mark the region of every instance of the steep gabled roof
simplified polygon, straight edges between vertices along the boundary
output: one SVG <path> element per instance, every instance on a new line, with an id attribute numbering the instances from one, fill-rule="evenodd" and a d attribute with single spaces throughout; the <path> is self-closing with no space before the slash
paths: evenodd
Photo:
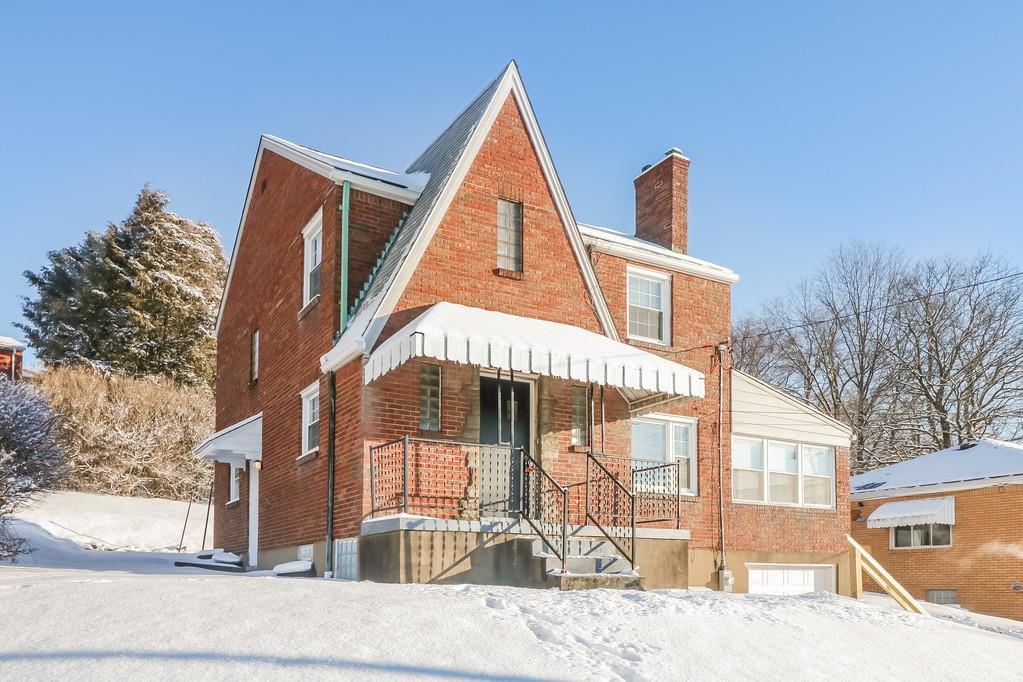
<path id="1" fill-rule="evenodd" d="M 853 499 L 866 499 L 911 494 L 920 494 L 953 488 L 983 487 L 1015 481 L 1023 484 L 1023 445 L 990 439 L 982 439 L 977 441 L 931 453 L 855 476 L 849 481 Z"/>
<path id="2" fill-rule="evenodd" d="M 618 335 L 585 249 L 583 241 L 514 61 L 505 69 L 406 170 L 407 174 L 427 173 L 429 179 L 405 221 L 394 243 L 387 253 L 359 308 L 339 342 L 320 362 L 324 369 L 337 367 L 350 359 L 355 352 L 373 347 L 388 317 L 393 310 L 455 195 L 507 97 L 514 95 L 563 225 L 605 334 L 617 341 Z"/>

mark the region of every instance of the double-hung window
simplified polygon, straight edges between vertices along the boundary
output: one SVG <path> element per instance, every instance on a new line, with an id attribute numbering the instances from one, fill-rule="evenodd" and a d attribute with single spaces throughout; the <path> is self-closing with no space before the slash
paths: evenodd
<path id="1" fill-rule="evenodd" d="M 586 386 L 572 386 L 571 391 L 571 441 L 572 445 L 582 446 L 589 444 L 589 428 L 587 390 Z"/>
<path id="2" fill-rule="evenodd" d="M 635 481 L 638 489 L 667 491 L 674 490 L 676 473 L 678 477 L 678 488 L 684 494 L 697 495 L 697 456 L 696 441 L 697 423 L 696 419 L 666 415 L 650 415 L 631 420 L 631 455 Z M 657 468 L 662 464 L 677 462 L 681 465 L 676 467 Z"/>
<path id="3" fill-rule="evenodd" d="M 321 275 L 323 240 L 322 219 L 322 209 L 317 212 L 303 230 L 304 250 L 303 291 L 303 307 L 308 304 L 315 298 L 320 295 L 321 287 Z"/>
<path id="4" fill-rule="evenodd" d="M 670 343 L 670 277 L 666 274 L 629 266 L 627 273 L 628 303 L 628 338 L 666 345 Z"/>
<path id="5" fill-rule="evenodd" d="M 319 441 L 320 401 L 319 382 L 315 382 L 300 393 L 301 401 L 302 431 L 301 450 L 300 458 L 310 454 L 318 450 Z"/>
<path id="6" fill-rule="evenodd" d="M 230 469 L 229 496 L 228 504 L 240 500 L 240 485 L 243 468 L 232 464 Z"/>
<path id="7" fill-rule="evenodd" d="M 951 547 L 951 528 L 950 524 L 930 523 L 895 527 L 891 528 L 891 547 L 897 549 L 936 547 Z"/>
<path id="8" fill-rule="evenodd" d="M 835 477 L 835 453 L 832 447 L 736 436 L 732 440 L 732 477 L 733 499 L 742 502 L 819 507 L 832 507 L 834 503 Z"/>
<path id="9" fill-rule="evenodd" d="M 523 245 L 522 234 L 523 216 L 522 203 L 499 199 L 498 204 L 497 255 L 497 268 L 520 273 L 523 269 Z"/>
<path id="10" fill-rule="evenodd" d="M 440 365 L 424 363 L 421 367 L 420 382 L 420 412 L 419 429 L 426 431 L 441 431 L 441 369 Z"/>

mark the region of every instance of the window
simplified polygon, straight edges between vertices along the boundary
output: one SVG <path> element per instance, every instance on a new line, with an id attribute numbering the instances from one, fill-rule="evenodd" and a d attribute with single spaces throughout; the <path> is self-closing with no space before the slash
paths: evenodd
<path id="1" fill-rule="evenodd" d="M 670 309 L 670 278 L 665 274 L 629 267 L 628 272 L 628 337 L 667 345 L 670 341 L 669 331 Z"/>
<path id="2" fill-rule="evenodd" d="M 522 216 L 522 203 L 498 199 L 497 268 L 518 272 L 523 271 Z"/>
<path id="3" fill-rule="evenodd" d="M 732 484 L 734 501 L 821 507 L 832 507 L 834 503 L 834 450 L 830 447 L 734 436 L 732 440 Z"/>
<path id="4" fill-rule="evenodd" d="M 420 387 L 420 416 L 419 429 L 427 431 L 440 431 L 441 391 L 441 366 L 432 364 L 423 364 L 421 368 Z"/>
<path id="5" fill-rule="evenodd" d="M 300 456 L 304 456 L 318 450 L 319 440 L 320 400 L 318 382 L 314 382 L 301 393 L 302 415 L 302 451 Z"/>
<path id="6" fill-rule="evenodd" d="M 258 379 L 259 371 L 259 355 L 260 333 L 258 329 L 252 331 L 251 338 L 250 361 L 250 381 L 255 381 Z"/>
<path id="7" fill-rule="evenodd" d="M 926 592 L 926 601 L 934 604 L 953 605 L 958 605 L 957 590 L 953 589 L 928 589 Z"/>
<path id="8" fill-rule="evenodd" d="M 586 386 L 573 386 L 571 390 L 571 441 L 572 445 L 587 445 L 589 442 L 589 429 L 587 391 Z"/>
<path id="9" fill-rule="evenodd" d="M 666 415 L 652 415 L 632 420 L 631 455 L 634 469 L 650 467 L 662 463 L 677 461 L 681 462 L 679 469 L 679 487 L 684 494 L 696 495 L 697 489 L 696 419 Z M 649 489 L 672 489 L 674 473 L 671 469 L 654 469 L 647 475 L 638 475 L 637 485 Z"/>
<path id="10" fill-rule="evenodd" d="M 230 477 L 229 499 L 228 503 L 237 502 L 240 498 L 240 485 L 243 468 L 231 464 Z"/>
<path id="11" fill-rule="evenodd" d="M 308 304 L 315 298 L 320 295 L 320 274 L 322 262 L 322 210 L 318 210 L 303 231 L 304 247 L 304 256 L 303 307 Z"/>
<path id="12" fill-rule="evenodd" d="M 947 524 L 923 524 L 908 526 L 899 526 L 891 529 L 891 547 L 901 549 L 927 547 L 947 547 L 951 545 L 951 526 Z"/>

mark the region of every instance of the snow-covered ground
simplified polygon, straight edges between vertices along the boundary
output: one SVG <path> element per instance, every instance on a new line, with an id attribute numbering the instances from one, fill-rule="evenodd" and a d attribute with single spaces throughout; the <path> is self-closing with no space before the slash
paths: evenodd
<path id="1" fill-rule="evenodd" d="M 218 574 L 172 568 L 173 554 L 87 550 L 70 541 L 53 538 L 40 525 L 19 521 L 19 529 L 38 547 L 34 561 L 0 567 L 0 607 L 5 633 L 0 639 L 0 679 L 182 679 L 239 677 L 251 679 L 404 678 L 463 680 L 659 679 L 858 680 L 905 679 L 1022 679 L 1023 630 L 1002 619 L 1003 632 L 898 611 L 877 596 L 862 602 L 824 593 L 795 598 L 720 594 L 706 591 L 617 592 L 613 591 L 563 592 L 480 586 L 407 586 Z"/>

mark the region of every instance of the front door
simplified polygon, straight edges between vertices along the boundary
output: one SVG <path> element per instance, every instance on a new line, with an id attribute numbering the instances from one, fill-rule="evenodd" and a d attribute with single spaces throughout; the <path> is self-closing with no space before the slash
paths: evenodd
<path id="1" fill-rule="evenodd" d="M 481 515 L 500 515 L 517 512 L 521 505 L 521 472 L 522 466 L 520 448 L 528 453 L 531 440 L 531 428 L 530 411 L 532 385 L 528 382 L 512 381 L 502 378 L 499 386 L 498 379 L 491 377 L 480 377 L 480 439 L 481 447 L 478 472 Z M 498 398 L 500 394 L 500 410 Z"/>

